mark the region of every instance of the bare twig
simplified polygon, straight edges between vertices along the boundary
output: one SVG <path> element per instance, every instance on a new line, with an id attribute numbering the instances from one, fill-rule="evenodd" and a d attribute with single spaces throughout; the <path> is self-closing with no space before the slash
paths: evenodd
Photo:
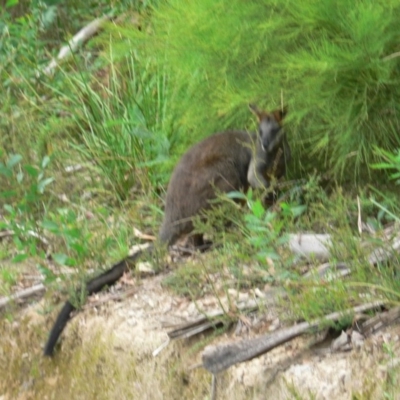
<path id="1" fill-rule="evenodd" d="M 388 61 L 395 58 L 400 57 L 400 52 L 396 52 L 391 54 L 387 56 L 386 56 L 381 60 L 385 61 Z"/>
<path id="2" fill-rule="evenodd" d="M 28 236 L 29 236 L 33 237 L 37 239 L 41 242 L 46 246 L 50 245 L 49 244 L 48 240 L 44 237 L 40 235 L 34 231 L 30 230 L 24 230 L 18 225 L 17 224 L 18 228 L 21 228 L 21 234 L 25 234 Z M 0 231 L 0 239 L 8 236 L 12 236 L 16 234 L 15 231 L 11 230 Z"/>
<path id="3" fill-rule="evenodd" d="M 149 235 L 142 232 L 138 229 L 134 227 L 133 230 L 134 236 L 140 239 L 152 241 L 156 241 L 156 236 L 152 235 Z"/>
<path id="4" fill-rule="evenodd" d="M 361 332 L 365 335 L 369 335 L 389 325 L 400 318 L 400 307 L 396 307 L 384 313 L 380 313 L 366 320 L 361 326 Z"/>
<path id="5" fill-rule="evenodd" d="M 143 244 L 139 244 L 132 246 L 129 250 L 128 255 L 131 256 L 138 252 L 138 251 L 142 251 L 150 248 L 151 246 L 151 244 L 149 243 L 145 243 Z"/>
<path id="6" fill-rule="evenodd" d="M 223 322 L 222 317 L 227 315 L 225 310 L 218 309 L 205 313 L 203 315 L 187 323 L 183 324 L 168 332 L 168 336 L 172 339 L 185 339 L 196 335 L 214 327 L 218 326 Z M 241 312 L 247 312 L 255 310 L 261 307 L 270 306 L 277 302 L 278 298 L 286 295 L 283 289 L 278 289 L 274 288 L 265 293 L 264 297 L 257 300 L 251 299 L 244 304 L 234 306 Z"/>
<path id="7" fill-rule="evenodd" d="M 69 56 L 76 51 L 79 46 L 83 43 L 87 41 L 97 33 L 105 22 L 112 19 L 112 15 L 107 15 L 103 17 L 95 19 L 82 29 L 69 41 L 67 45 L 63 46 L 60 50 L 57 58 L 52 60 L 42 71 L 45 75 L 51 75 L 55 69 L 58 65 L 60 61 Z"/>
<path id="8" fill-rule="evenodd" d="M 3 308 L 12 301 L 25 299 L 29 297 L 34 295 L 41 294 L 45 291 L 45 286 L 41 283 L 27 289 L 22 290 L 12 295 L 6 297 L 0 298 L 0 309 Z"/>
<path id="9" fill-rule="evenodd" d="M 1 231 L 0 234 L 0 238 L 9 237 L 7 236 L 12 236 L 14 235 L 14 231 L 12 230 L 3 230 L 5 231 Z"/>
<path id="10" fill-rule="evenodd" d="M 360 199 L 358 195 L 357 197 L 357 201 L 358 213 L 358 217 L 357 222 L 359 233 L 362 234 L 362 223 L 361 212 L 361 208 Z"/>
<path id="11" fill-rule="evenodd" d="M 211 383 L 211 389 L 210 394 L 211 392 L 210 399 L 212 400 L 216 400 L 217 398 L 217 376 L 214 374 L 212 374 Z"/>

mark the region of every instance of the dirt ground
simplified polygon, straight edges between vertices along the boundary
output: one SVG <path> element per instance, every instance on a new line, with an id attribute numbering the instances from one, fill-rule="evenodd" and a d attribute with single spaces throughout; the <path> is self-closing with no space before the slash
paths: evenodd
<path id="1" fill-rule="evenodd" d="M 232 290 L 226 298 L 206 297 L 196 303 L 173 294 L 161 286 L 164 275 L 139 280 L 127 279 L 108 292 L 92 297 L 66 328 L 55 357 L 50 360 L 42 358 L 41 350 L 56 312 L 44 316 L 43 312 L 48 303 L 47 299 L 25 306 L 13 320 L 5 318 L 1 325 L 0 357 L 1 364 L 0 400 L 27 399 L 211 399 L 211 374 L 201 367 L 201 354 L 205 346 L 247 338 L 271 332 L 282 325 L 276 310 L 266 309 L 243 318 L 230 329 L 217 335 L 213 331 L 188 339 L 169 340 L 167 333 L 175 327 L 224 306 L 227 310 L 233 299 L 238 304 L 254 297 L 254 293 L 239 293 Z M 221 399 L 355 399 L 400 399 L 398 384 L 400 353 L 400 325 L 395 325 L 378 332 L 348 352 L 331 352 L 329 339 L 315 345 L 322 336 L 308 335 L 294 340 L 250 361 L 232 367 L 217 377 L 216 398 Z"/>

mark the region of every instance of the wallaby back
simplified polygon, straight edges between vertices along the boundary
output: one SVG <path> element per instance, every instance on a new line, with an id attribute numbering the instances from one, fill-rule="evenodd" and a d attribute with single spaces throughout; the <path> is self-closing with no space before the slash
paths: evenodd
<path id="1" fill-rule="evenodd" d="M 251 147 L 252 139 L 250 133 L 238 131 L 228 131 L 215 134 L 196 144 L 187 152 L 183 156 L 173 172 L 166 194 L 164 220 L 160 230 L 159 237 L 161 241 L 172 244 L 182 236 L 188 234 L 193 230 L 192 217 L 198 215 L 200 211 L 210 207 L 209 200 L 216 198 L 216 189 L 222 192 L 228 192 L 242 189 L 246 190 L 248 186 L 247 173 L 251 157 Z"/>
<path id="2" fill-rule="evenodd" d="M 185 153 L 173 172 L 166 195 L 164 220 L 159 233 L 159 241 L 169 245 L 174 244 L 181 236 L 192 233 L 193 227 L 192 218 L 211 206 L 209 201 L 216 197 L 216 190 L 223 192 L 246 190 L 251 186 L 255 188 L 260 186 L 269 187 L 270 173 L 274 173 L 274 163 L 279 167 L 275 172 L 277 179 L 285 173 L 285 162 L 291 154 L 281 127 L 281 123 L 285 112 L 277 111 L 271 113 L 261 112 L 253 106 L 251 108 L 258 118 L 259 128 L 257 133 L 252 133 L 241 131 L 228 131 L 215 134 L 207 138 L 195 145 Z M 134 263 L 141 253 L 139 251 L 113 265 L 110 269 L 86 283 L 86 291 L 88 295 L 99 291 L 106 286 L 113 285 L 129 269 L 129 264 Z M 57 341 L 75 308 L 71 301 L 67 301 L 57 317 L 50 334 L 44 350 L 44 355 L 52 355 Z M 198 235 L 196 245 L 202 245 L 202 235 Z M 283 153 L 282 161 L 276 159 L 279 152 Z"/>

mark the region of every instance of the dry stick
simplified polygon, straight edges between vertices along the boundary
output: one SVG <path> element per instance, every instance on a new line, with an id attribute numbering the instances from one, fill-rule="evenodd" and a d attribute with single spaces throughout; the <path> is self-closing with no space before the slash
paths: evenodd
<path id="1" fill-rule="evenodd" d="M 211 391 L 210 400 L 216 400 L 217 398 L 217 378 L 215 374 L 213 374 L 211 380 Z"/>
<path id="2" fill-rule="evenodd" d="M 358 230 L 361 235 L 362 233 L 362 225 L 361 210 L 360 199 L 358 195 L 357 196 L 357 200 L 358 216 L 357 220 Z"/>
<path id="3" fill-rule="evenodd" d="M 209 312 L 189 322 L 180 325 L 167 333 L 170 339 L 186 339 L 196 335 L 218 325 L 224 321 L 220 318 L 226 315 L 226 311 L 219 309 Z M 250 299 L 246 304 L 237 306 L 237 309 L 242 312 L 247 312 L 257 310 L 260 306 L 265 307 L 271 306 L 276 302 L 278 297 L 283 296 L 287 296 L 283 289 L 278 288 L 274 288 L 267 291 L 264 298 L 256 299 Z"/>
<path id="4" fill-rule="evenodd" d="M 361 333 L 365 336 L 369 335 L 391 324 L 395 321 L 400 318 L 400 307 L 396 307 L 383 313 L 380 313 L 368 319 L 361 324 L 360 328 Z"/>
<path id="5" fill-rule="evenodd" d="M 26 298 L 36 294 L 43 294 L 41 293 L 45 291 L 45 286 L 41 283 L 27 289 L 25 289 L 14 294 L 6 297 L 0 298 L 0 309 L 5 307 L 6 305 L 12 301 Z"/>
<path id="6" fill-rule="evenodd" d="M 48 240 L 44 237 L 39 235 L 39 234 L 32 230 L 28 230 L 26 231 L 22 231 L 21 234 L 25 234 L 28 236 L 29 236 L 33 237 L 37 239 L 45 245 L 48 246 L 49 244 Z M 16 234 L 15 231 L 11 230 L 0 231 L 0 239 L 5 237 L 12 236 Z M 19 225 L 17 225 L 18 228 L 23 228 Z"/>
<path id="7" fill-rule="evenodd" d="M 386 261 L 387 260 L 393 255 L 393 251 L 399 251 L 400 247 L 400 236 L 399 234 L 393 242 L 392 241 L 391 248 L 387 249 L 380 247 L 372 251 L 372 252 L 368 258 L 368 260 L 371 265 L 375 265 L 380 262 Z"/>
<path id="8" fill-rule="evenodd" d="M 318 329 L 321 324 L 328 320 L 335 321 L 346 314 L 351 313 L 358 313 L 377 308 L 385 304 L 379 301 L 355 307 L 343 312 L 336 312 L 311 322 L 304 322 L 294 326 L 280 330 L 272 334 L 265 335 L 261 337 L 249 340 L 244 340 L 238 343 L 230 344 L 219 346 L 208 346 L 203 353 L 202 359 L 204 368 L 205 368 L 214 375 L 225 370 L 235 364 L 249 360 L 267 352 L 272 349 L 305 333 L 312 329 Z"/>
<path id="9" fill-rule="evenodd" d="M 0 238 L 9 237 L 7 236 L 12 236 L 14 235 L 14 231 L 12 230 L 3 230 L 5 231 L 1 231 L 0 234 Z"/>
<path id="10" fill-rule="evenodd" d="M 385 61 L 388 61 L 395 58 L 400 57 L 400 52 L 396 52 L 391 54 L 387 56 L 386 56 L 381 60 Z"/>
<path id="11" fill-rule="evenodd" d="M 47 67 L 42 70 L 45 75 L 51 75 L 61 60 L 71 55 L 80 45 L 88 40 L 98 32 L 104 23 L 113 17 L 110 15 L 103 16 L 105 17 L 95 19 L 82 29 L 69 41 L 67 45 L 63 46 L 60 50 L 57 58 L 52 60 Z"/>

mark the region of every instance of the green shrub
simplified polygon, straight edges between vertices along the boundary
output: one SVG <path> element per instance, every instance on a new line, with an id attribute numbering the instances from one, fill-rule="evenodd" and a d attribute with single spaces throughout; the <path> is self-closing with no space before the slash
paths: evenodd
<path id="1" fill-rule="evenodd" d="M 188 1 L 170 0 L 164 2 L 154 11 L 151 28 L 139 34 L 130 30 L 120 30 L 125 34 L 135 38 L 135 47 L 167 68 L 170 84 L 176 89 L 173 100 L 174 114 L 186 132 L 182 139 L 187 143 L 229 126 L 245 127 L 250 119 L 245 104 L 252 100 L 268 108 L 280 106 L 281 96 L 284 103 L 289 104 L 290 139 L 298 165 L 305 169 L 332 170 L 337 177 L 354 179 L 370 172 L 368 164 L 375 160 L 373 149 L 375 144 L 387 150 L 399 145 L 400 78 L 399 35 L 400 2 L 394 0 L 382 1 L 363 0 L 356 2 L 329 0 L 286 1 L 262 0 L 247 2 L 236 0 L 220 0 Z"/>

